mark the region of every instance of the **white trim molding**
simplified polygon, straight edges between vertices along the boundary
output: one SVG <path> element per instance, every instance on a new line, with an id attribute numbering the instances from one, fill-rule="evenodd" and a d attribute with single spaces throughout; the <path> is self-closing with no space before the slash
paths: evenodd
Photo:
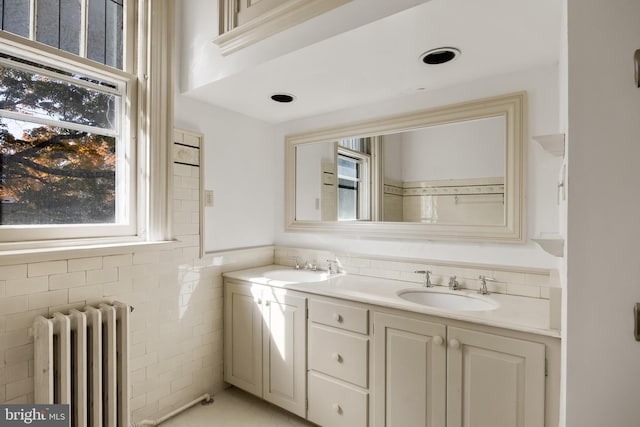
<path id="1" fill-rule="evenodd" d="M 328 232 L 355 235 L 365 237 L 433 240 L 471 241 L 505 243 L 524 243 L 526 239 L 525 212 L 525 182 L 526 152 L 524 143 L 526 131 L 526 91 L 387 117 L 376 118 L 331 128 L 285 136 L 285 227 L 287 231 L 312 232 Z M 335 141 L 349 137 L 366 137 L 383 135 L 437 125 L 498 116 L 505 117 L 505 130 L 504 222 L 500 224 L 433 224 L 414 222 L 346 221 L 313 221 L 296 219 L 296 146 L 306 144 Z"/>
<path id="2" fill-rule="evenodd" d="M 265 39 L 271 36 L 352 1 L 353 0 L 291 0 L 262 14 L 251 20 L 241 25 L 237 24 L 238 0 L 221 0 L 220 5 L 220 35 L 212 41 L 219 46 L 222 54 L 227 55 Z"/>

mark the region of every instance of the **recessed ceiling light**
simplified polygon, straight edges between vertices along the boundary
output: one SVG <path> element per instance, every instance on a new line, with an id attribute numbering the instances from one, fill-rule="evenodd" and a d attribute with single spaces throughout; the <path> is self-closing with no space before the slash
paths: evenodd
<path id="1" fill-rule="evenodd" d="M 277 93 L 272 95 L 271 94 L 271 99 L 276 102 L 283 103 L 289 103 L 293 101 L 294 101 L 295 97 L 292 95 L 284 93 Z"/>
<path id="2" fill-rule="evenodd" d="M 423 53 L 420 57 L 421 62 L 430 65 L 437 65 L 446 63 L 451 61 L 458 57 L 461 53 L 459 49 L 451 47 L 441 47 L 439 48 L 435 48 Z"/>

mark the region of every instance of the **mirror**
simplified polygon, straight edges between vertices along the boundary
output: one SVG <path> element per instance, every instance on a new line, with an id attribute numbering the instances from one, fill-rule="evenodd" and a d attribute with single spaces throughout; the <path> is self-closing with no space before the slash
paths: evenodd
<path id="1" fill-rule="evenodd" d="M 333 231 L 343 233 L 360 233 L 365 236 L 478 241 L 521 242 L 525 239 L 523 225 L 523 177 L 525 113 L 526 93 L 513 94 L 368 121 L 286 137 L 286 197 L 287 229 L 293 231 Z"/>

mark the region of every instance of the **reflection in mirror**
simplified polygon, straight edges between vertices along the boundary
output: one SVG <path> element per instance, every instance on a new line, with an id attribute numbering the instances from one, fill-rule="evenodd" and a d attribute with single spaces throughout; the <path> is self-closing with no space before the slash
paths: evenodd
<path id="1" fill-rule="evenodd" d="M 524 242 L 524 145 L 526 92 L 511 94 L 381 118 L 288 136 L 285 142 L 285 205 L 287 230 L 353 233 L 364 236 L 505 242 Z"/>
<path id="2" fill-rule="evenodd" d="M 395 221 L 450 224 L 502 224 L 504 220 L 504 189 L 505 155 L 504 116 L 434 126 L 385 136 L 382 148 L 384 169 L 383 221 Z"/>
<path id="3" fill-rule="evenodd" d="M 502 224 L 504 220 L 505 129 L 505 116 L 498 116 L 440 125 L 368 138 L 348 138 L 333 142 L 303 144 L 296 147 L 296 218 L 302 220 L 345 221 L 378 219 L 391 222 L 414 222 L 436 224 Z"/>

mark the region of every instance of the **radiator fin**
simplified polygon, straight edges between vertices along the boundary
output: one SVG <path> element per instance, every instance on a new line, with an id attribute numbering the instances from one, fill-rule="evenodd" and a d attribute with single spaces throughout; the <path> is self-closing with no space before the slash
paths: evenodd
<path id="1" fill-rule="evenodd" d="M 97 307 L 87 306 L 82 311 L 72 310 L 68 313 L 53 313 L 50 318 L 38 317 L 34 323 L 34 380 L 35 402 L 44 404 L 71 403 L 72 427 L 129 427 L 128 339 L 130 307 L 124 303 L 115 302 L 111 304 L 101 304 Z"/>

